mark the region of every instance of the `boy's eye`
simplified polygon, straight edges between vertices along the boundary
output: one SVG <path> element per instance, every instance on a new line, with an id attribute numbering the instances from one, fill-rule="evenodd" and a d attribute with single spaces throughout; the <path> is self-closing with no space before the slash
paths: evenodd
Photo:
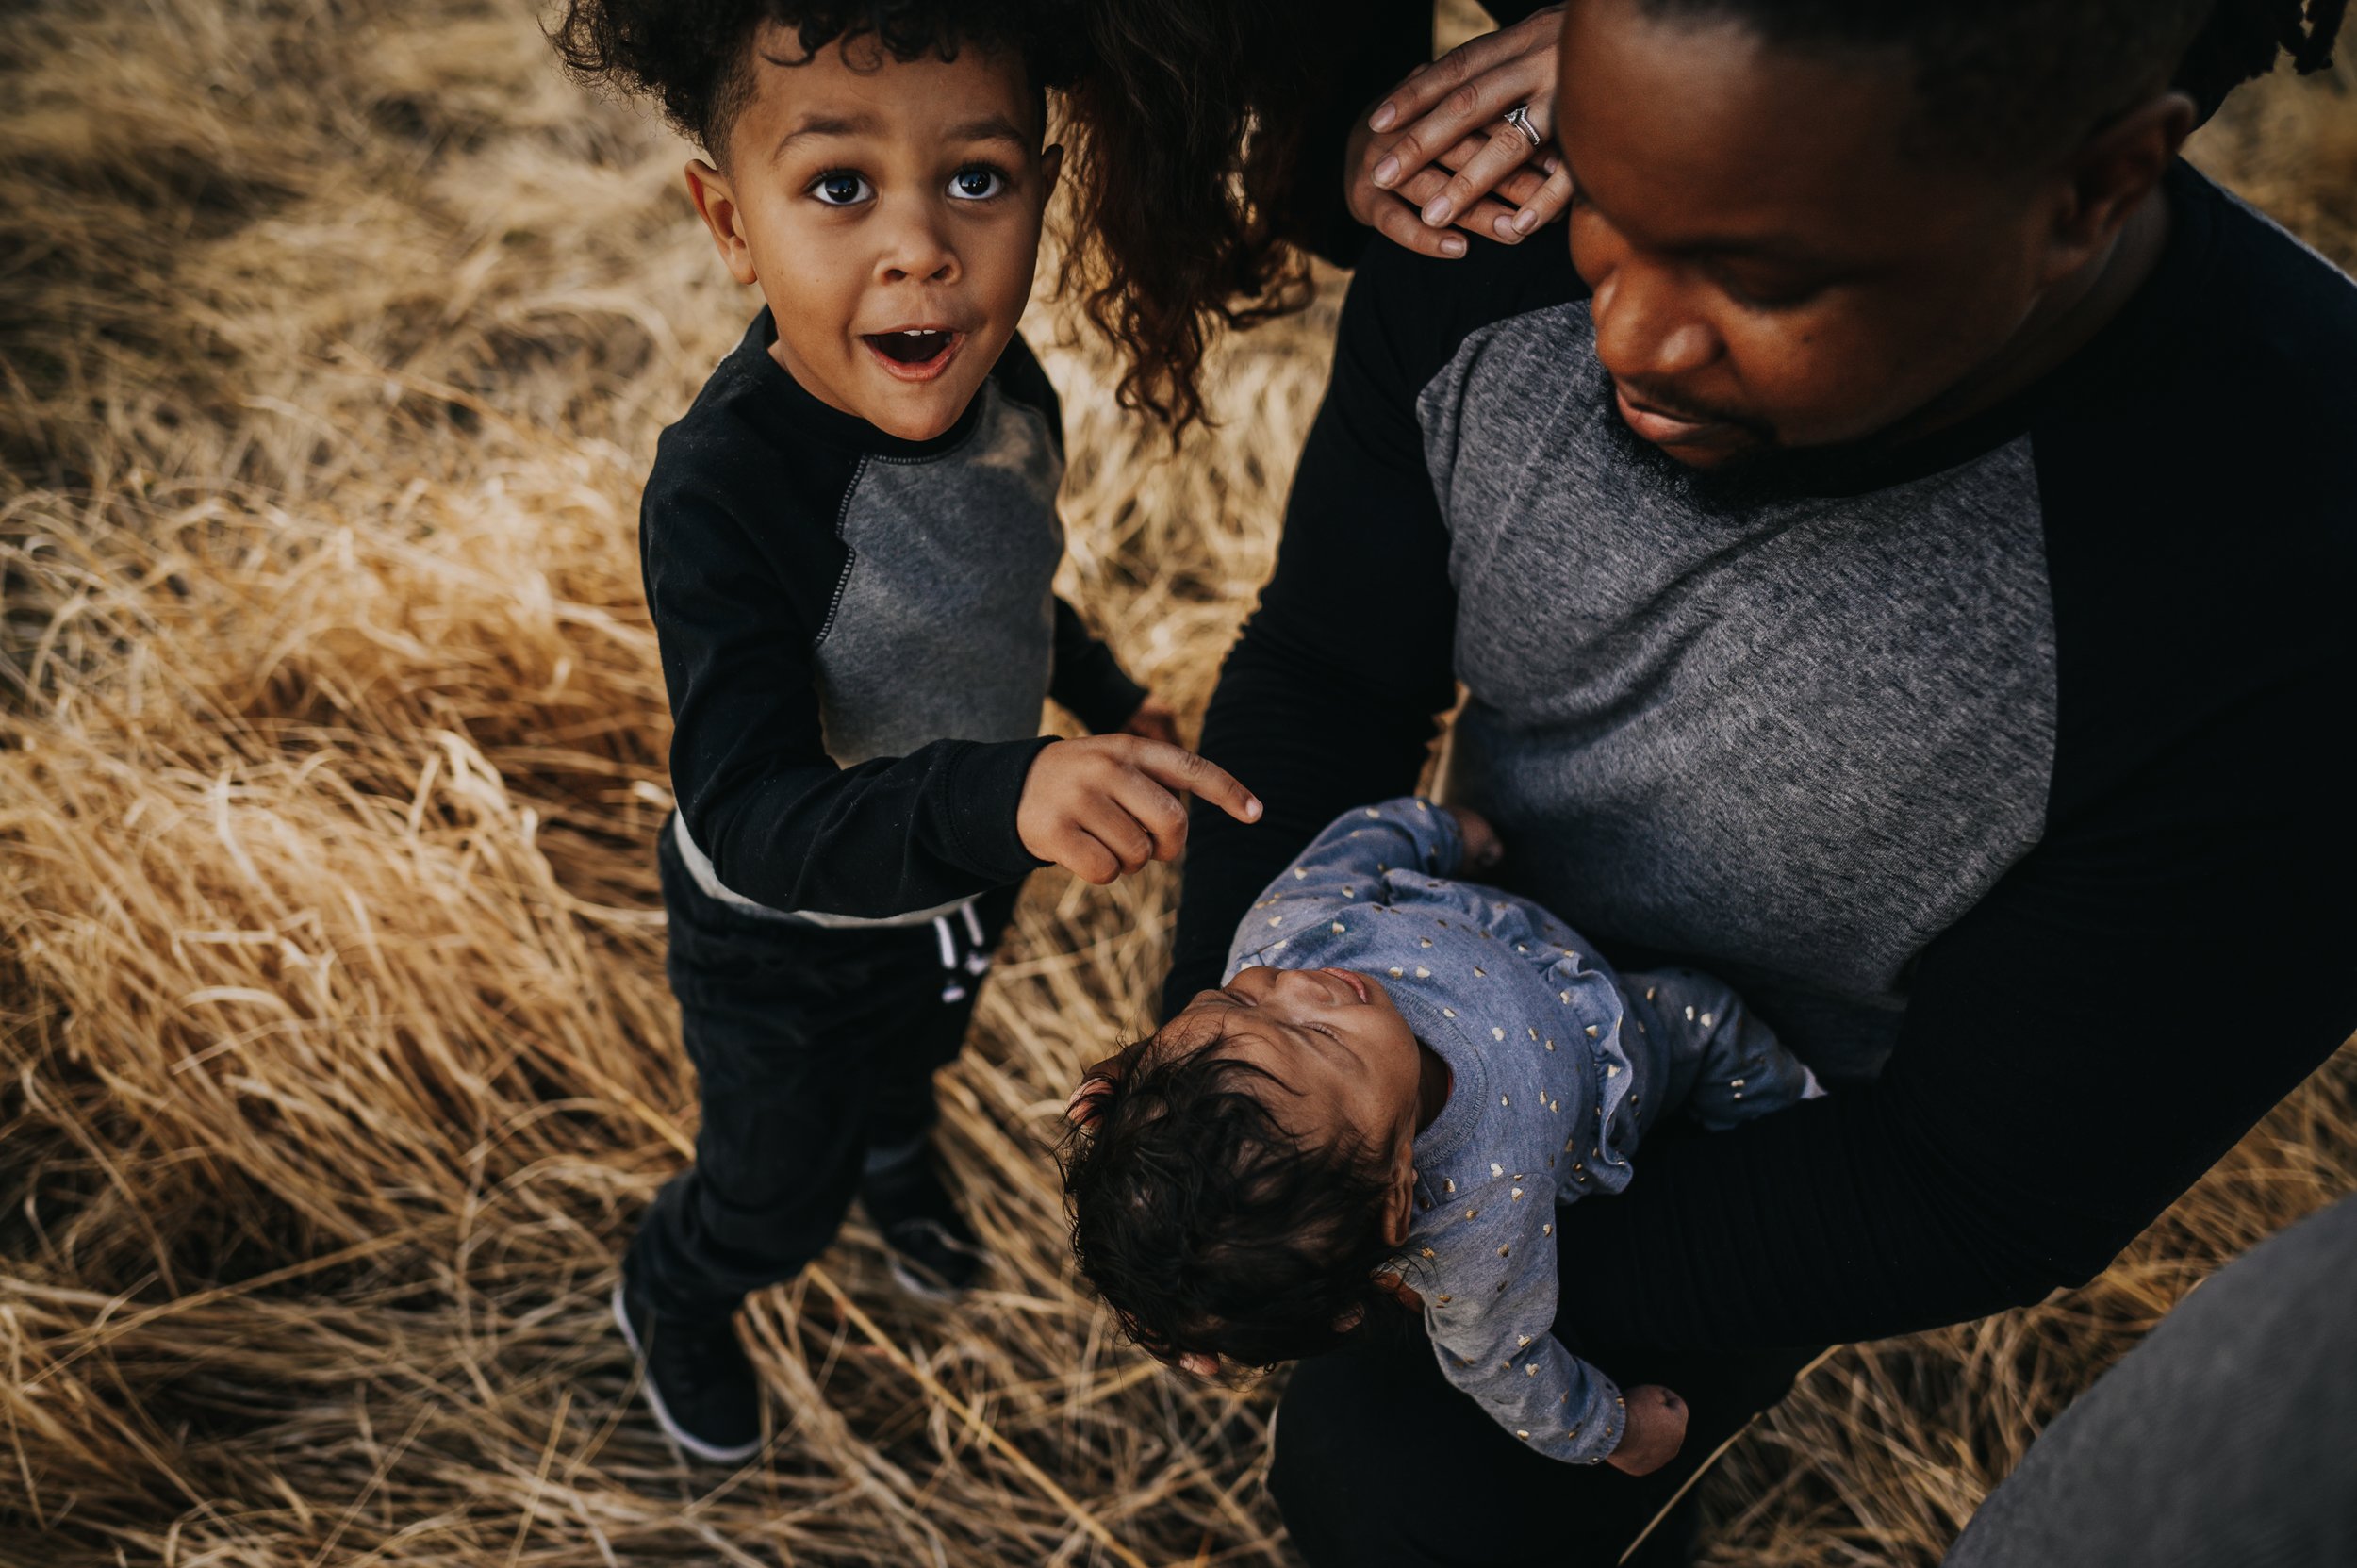
<path id="1" fill-rule="evenodd" d="M 832 172 L 819 176 L 811 189 L 813 193 L 825 205 L 843 206 L 853 205 L 872 195 L 872 190 L 864 176 L 849 172 Z"/>
<path id="2" fill-rule="evenodd" d="M 985 165 L 963 169 L 953 174 L 948 191 L 954 199 L 983 200 L 1002 193 L 1006 185 L 1005 175 L 998 170 Z"/>

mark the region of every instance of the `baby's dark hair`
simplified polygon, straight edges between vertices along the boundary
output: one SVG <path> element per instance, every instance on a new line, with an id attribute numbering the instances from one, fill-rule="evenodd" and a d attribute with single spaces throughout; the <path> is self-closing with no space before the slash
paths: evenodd
<path id="1" fill-rule="evenodd" d="M 1093 1123 L 1065 1142 L 1063 1172 L 1077 1264 L 1141 1347 L 1162 1360 L 1204 1352 L 1238 1367 L 1265 1367 L 1329 1350 L 1401 1317 L 1395 1300 L 1373 1281 L 1395 1251 L 1384 1237 L 1384 1212 L 1393 1174 L 1376 1152 L 1345 1141 L 1319 1147 L 1286 1129 L 1267 1101 L 1287 1092 L 1272 1073 L 1207 1048 L 1181 1052 L 1149 1042 L 1125 1075 L 1104 1087 Z"/>

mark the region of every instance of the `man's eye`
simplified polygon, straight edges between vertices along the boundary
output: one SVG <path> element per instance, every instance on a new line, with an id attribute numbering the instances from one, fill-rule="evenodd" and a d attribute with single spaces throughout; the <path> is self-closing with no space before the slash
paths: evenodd
<path id="1" fill-rule="evenodd" d="M 1007 186 L 1005 176 L 999 170 L 987 166 L 975 166 L 958 171 L 951 178 L 948 191 L 953 198 L 966 200 L 983 200 L 1001 194 Z"/>
<path id="2" fill-rule="evenodd" d="M 1722 289 L 1739 305 L 1756 311 L 1769 312 L 1793 308 L 1808 303 L 1821 291 L 1821 286 L 1815 283 L 1770 282 L 1766 280 L 1742 280 L 1723 275 L 1720 279 Z"/>
<path id="3" fill-rule="evenodd" d="M 869 198 L 873 191 L 865 178 L 857 173 L 846 172 L 832 172 L 819 176 L 811 189 L 813 193 L 825 205 L 849 206 Z"/>

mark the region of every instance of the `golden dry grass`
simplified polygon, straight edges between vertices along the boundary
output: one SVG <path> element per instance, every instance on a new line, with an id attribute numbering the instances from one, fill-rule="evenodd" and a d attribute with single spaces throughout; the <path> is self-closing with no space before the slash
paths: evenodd
<path id="1" fill-rule="evenodd" d="M 799 1561 L 986 1564 L 1286 1560 L 1261 1481 L 1270 1395 L 1185 1388 L 1124 1349 L 1071 1285 L 1046 1138 L 1079 1066 L 1146 1014 L 1174 885 L 1157 875 L 1105 892 L 1039 878 L 966 1059 L 943 1078 L 948 1145 L 1001 1268 L 966 1310 L 913 1311 L 884 1286 L 873 1238 L 854 1228 L 805 1280 L 753 1303 L 749 1322 L 782 1425 L 772 1453 L 733 1478 L 684 1470 L 641 1416 L 602 1299 L 631 1222 L 685 1149 L 694 1101 L 663 982 L 650 843 L 665 806 L 665 709 L 636 579 L 635 496 L 655 436 L 739 330 L 747 303 L 720 275 L 675 183 L 679 148 L 641 120 L 561 82 L 519 4 L 107 0 L 11 9 L 0 48 L 0 1562 L 275 1567 Z M 2357 1183 L 2357 1076 L 2346 1057 L 2304 1088 L 2094 1286 L 2044 1308 L 1838 1357 L 1739 1449 L 1709 1485 L 1714 1563 L 1926 1564 L 2043 1421 L 2217 1261 Z M 1109 405 L 1107 359 L 1043 305 L 1032 330 L 1068 403 L 1072 582 L 1135 669 L 1198 711 L 1232 627 L 1268 568 L 1283 487 L 1324 376 L 1333 280 L 1311 313 L 1227 345 L 1216 367 L 1223 425 L 1171 462 Z M 2357 116 L 2331 86 L 2273 84 L 2206 138 L 2211 161 L 2345 261 L 2357 253 Z"/>

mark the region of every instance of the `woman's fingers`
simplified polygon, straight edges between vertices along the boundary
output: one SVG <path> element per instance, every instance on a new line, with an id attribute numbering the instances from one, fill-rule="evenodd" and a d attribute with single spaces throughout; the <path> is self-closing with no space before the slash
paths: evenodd
<path id="1" fill-rule="evenodd" d="M 1515 126 L 1500 124 L 1471 157 L 1459 165 L 1446 180 L 1440 193 L 1425 204 L 1420 214 L 1424 222 L 1435 227 L 1452 222 L 1479 197 L 1489 194 L 1499 182 L 1540 152 Z"/>
<path id="2" fill-rule="evenodd" d="M 1487 196 L 1447 226 L 1436 229 L 1424 223 L 1414 198 L 1420 196 L 1426 200 L 1437 194 L 1448 177 L 1446 171 L 1436 168 L 1424 172 L 1401 193 L 1404 199 L 1393 204 L 1410 228 L 1421 230 L 1426 236 L 1445 236 L 1460 247 L 1455 252 L 1434 251 L 1429 243 L 1415 246 L 1406 238 L 1397 241 L 1426 254 L 1462 255 L 1462 241 L 1455 230 L 1482 233 L 1485 237 L 1498 238 L 1497 223 L 1507 222 L 1509 243 L 1523 237 L 1509 227 L 1516 209 Z"/>
<path id="3" fill-rule="evenodd" d="M 1476 133 L 1520 106 L 1528 106 L 1534 118 L 1544 114 L 1551 101 L 1556 76 L 1556 46 L 1562 26 L 1559 10 L 1550 8 L 1510 27 L 1471 41 L 1435 61 L 1430 70 L 1401 84 L 1376 108 L 1368 124 L 1379 133 L 1405 126 L 1387 151 L 1395 163 L 1394 180 L 1419 165 L 1433 162 L 1459 139 Z M 1377 168 L 1376 184 L 1391 184 Z M 1395 110 L 1390 119 L 1383 119 L 1386 107 Z"/>
<path id="4" fill-rule="evenodd" d="M 1418 66 L 1371 111 L 1368 124 L 1375 131 L 1383 132 L 1428 114 L 1443 97 L 1486 74 L 1517 50 L 1517 27 L 1477 36 L 1432 62 Z"/>
<path id="5" fill-rule="evenodd" d="M 1376 232 L 1395 244 L 1426 256 L 1448 258 L 1461 257 L 1466 252 L 1466 239 L 1453 228 L 1436 229 L 1423 223 L 1415 202 L 1416 187 L 1412 185 L 1398 195 L 1380 192 L 1367 221 Z M 1428 181 L 1427 192 L 1436 192 L 1446 176 L 1436 171 L 1426 171 L 1418 179 Z"/>

